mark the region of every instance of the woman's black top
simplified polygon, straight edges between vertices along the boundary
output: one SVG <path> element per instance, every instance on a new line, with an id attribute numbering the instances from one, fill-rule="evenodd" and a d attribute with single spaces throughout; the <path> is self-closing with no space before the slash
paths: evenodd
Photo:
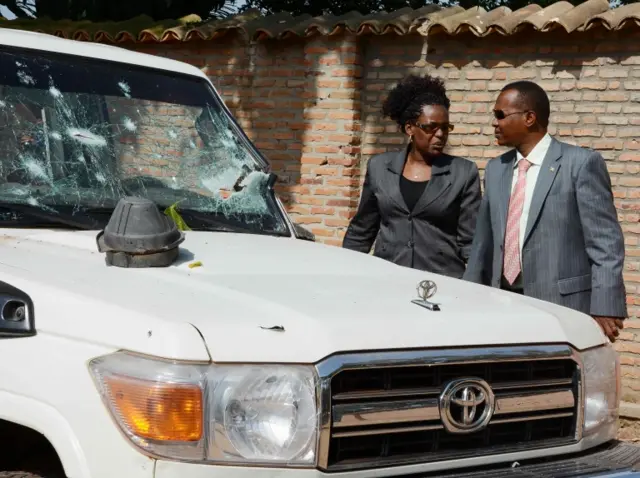
<path id="1" fill-rule="evenodd" d="M 402 175 L 400 175 L 400 188 L 404 199 L 409 211 L 413 210 L 416 204 L 422 195 L 429 181 L 421 181 L 417 182 L 408 179 Z"/>

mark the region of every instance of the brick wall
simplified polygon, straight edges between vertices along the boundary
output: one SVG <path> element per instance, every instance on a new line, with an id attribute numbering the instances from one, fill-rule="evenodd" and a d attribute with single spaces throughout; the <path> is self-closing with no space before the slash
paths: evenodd
<path id="1" fill-rule="evenodd" d="M 357 204 L 365 163 L 372 154 L 402 147 L 405 140 L 394 124 L 381 118 L 379 111 L 387 91 L 408 72 L 434 73 L 446 79 L 452 104 L 452 119 L 456 126 L 450 137 L 449 152 L 476 160 L 482 170 L 487 160 L 503 152 L 493 141 L 490 110 L 499 91 L 508 81 L 528 78 L 539 82 L 550 94 L 553 109 L 551 133 L 559 139 L 599 150 L 607 160 L 612 179 L 619 217 L 626 236 L 627 252 L 625 274 L 631 318 L 617 345 L 623 364 L 624 401 L 640 402 L 640 193 L 640 74 L 640 35 L 636 30 L 616 33 L 524 33 L 514 37 L 478 38 L 470 35 L 425 37 L 409 35 L 313 37 L 299 40 L 267 41 L 247 46 L 240 37 L 229 35 L 211 43 L 194 42 L 173 46 L 139 47 L 144 51 L 187 61 L 206 71 L 244 127 L 281 178 L 278 190 L 295 220 L 311 229 L 322 242 L 338 245 Z"/>
<path id="2" fill-rule="evenodd" d="M 124 177 L 151 176 L 158 178 L 175 178 L 181 175 L 181 166 L 184 162 L 197 160 L 200 150 L 197 146 L 201 145 L 202 141 L 195 127 L 195 122 L 201 109 L 178 106 L 173 104 L 116 97 L 107 97 L 106 101 L 111 117 L 115 119 L 114 137 L 116 146 L 116 157 L 120 159 L 118 165 Z"/>

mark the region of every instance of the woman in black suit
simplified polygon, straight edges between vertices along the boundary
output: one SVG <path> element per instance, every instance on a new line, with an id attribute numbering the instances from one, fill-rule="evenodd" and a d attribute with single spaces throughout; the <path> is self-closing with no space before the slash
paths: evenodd
<path id="1" fill-rule="evenodd" d="M 400 265 L 458 278 L 462 277 L 468 258 L 475 228 L 476 215 L 481 201 L 481 192 L 478 168 L 474 162 L 460 157 L 451 156 L 443 152 L 453 126 L 449 121 L 449 100 L 442 80 L 428 75 L 424 77 L 410 75 L 400 82 L 390 93 L 383 106 L 383 114 L 396 121 L 409 140 L 408 146 L 401 151 L 382 153 L 371 158 L 367 168 L 359 207 L 348 228 L 343 241 L 343 248 L 368 253 L 375 241 L 374 255 Z"/>

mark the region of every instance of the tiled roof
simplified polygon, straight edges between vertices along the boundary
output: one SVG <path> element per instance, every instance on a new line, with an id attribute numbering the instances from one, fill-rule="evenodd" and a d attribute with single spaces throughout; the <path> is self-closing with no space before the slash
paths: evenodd
<path id="1" fill-rule="evenodd" d="M 545 32 L 557 29 L 562 29 L 568 33 L 576 31 L 586 31 L 597 27 L 601 27 L 607 30 L 618 30 L 632 26 L 640 26 L 640 3 L 636 3 L 611 9 L 607 0 L 589 0 L 575 7 L 566 1 L 559 1 L 545 8 L 536 4 L 532 4 L 512 12 L 508 7 L 500 7 L 488 12 L 482 8 L 475 7 L 467 10 L 460 9 L 456 12 L 439 18 L 435 18 L 439 13 L 432 15 L 431 21 L 423 25 L 419 30 L 421 34 L 431 34 L 442 31 L 453 35 L 468 31 L 478 36 L 483 36 L 495 33 L 503 35 L 510 35 L 522 30 L 529 29 Z"/>
<path id="2" fill-rule="evenodd" d="M 478 7 L 467 9 L 456 7 L 443 8 L 431 5 L 418 9 L 405 8 L 391 12 L 379 12 L 367 15 L 351 12 L 341 16 L 328 15 L 314 18 L 309 15 L 293 16 L 285 13 L 263 16 L 256 10 L 251 10 L 224 20 L 202 22 L 199 16 L 193 15 L 176 20 L 157 22 L 148 17 L 138 17 L 125 22 L 114 23 L 26 20 L 16 20 L 0 22 L 0 26 L 36 31 L 79 40 L 114 43 L 129 42 L 160 42 L 202 40 L 213 40 L 230 31 L 239 31 L 249 39 L 258 40 L 269 38 L 283 39 L 298 36 L 331 35 L 346 31 L 358 34 L 377 34 L 394 33 L 402 35 L 416 32 L 423 35 L 442 33 L 454 35 L 469 31 L 479 37 L 493 34 L 510 35 L 526 29 L 544 32 L 559 29 L 569 33 L 600 28 L 615 30 L 640 26 L 640 2 L 612 9 L 607 0 L 589 0 L 575 7 L 566 1 L 560 1 L 545 8 L 533 4 L 514 11 L 504 6 L 488 11 Z"/>

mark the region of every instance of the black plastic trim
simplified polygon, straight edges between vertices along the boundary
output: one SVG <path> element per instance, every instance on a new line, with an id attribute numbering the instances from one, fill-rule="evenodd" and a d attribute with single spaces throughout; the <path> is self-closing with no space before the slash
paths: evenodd
<path id="1" fill-rule="evenodd" d="M 34 303 L 30 296 L 25 292 L 5 282 L 0 281 L 0 338 L 7 338 L 30 337 L 36 335 Z"/>

